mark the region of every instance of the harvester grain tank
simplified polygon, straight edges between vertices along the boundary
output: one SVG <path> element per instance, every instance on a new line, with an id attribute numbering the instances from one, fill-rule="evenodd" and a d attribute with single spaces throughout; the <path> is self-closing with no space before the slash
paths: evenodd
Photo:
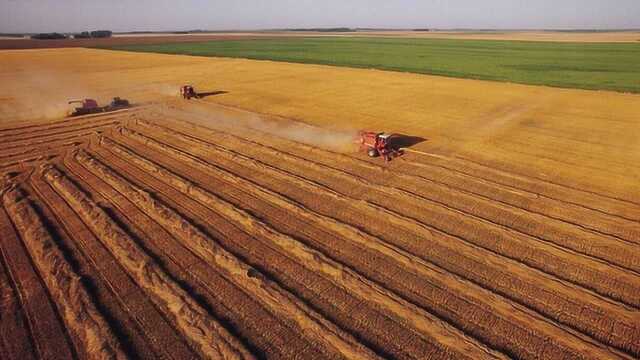
<path id="1" fill-rule="evenodd" d="M 79 106 L 74 108 L 74 110 L 68 115 L 73 116 L 78 116 L 98 113 L 103 112 L 105 108 L 98 106 L 97 100 L 91 99 L 84 99 L 80 100 L 72 100 L 67 103 L 72 104 L 78 103 L 82 105 Z"/>

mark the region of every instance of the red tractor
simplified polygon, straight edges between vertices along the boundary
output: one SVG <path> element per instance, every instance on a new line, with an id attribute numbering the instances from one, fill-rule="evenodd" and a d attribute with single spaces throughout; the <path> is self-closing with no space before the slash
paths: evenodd
<path id="1" fill-rule="evenodd" d="M 360 131 L 356 141 L 360 146 L 361 150 L 366 150 L 369 157 L 373 157 L 382 156 L 386 161 L 390 161 L 394 156 L 400 154 L 399 150 L 393 148 L 390 141 L 393 136 L 392 134 L 380 133 L 368 131 Z"/>
<path id="2" fill-rule="evenodd" d="M 188 100 L 192 98 L 198 98 L 198 95 L 195 90 L 193 86 L 189 85 L 183 85 L 180 89 L 180 94 L 183 98 L 184 99 Z"/>

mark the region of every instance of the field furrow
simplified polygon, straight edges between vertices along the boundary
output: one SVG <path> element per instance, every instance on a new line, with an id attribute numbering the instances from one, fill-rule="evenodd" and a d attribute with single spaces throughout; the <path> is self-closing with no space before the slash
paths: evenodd
<path id="1" fill-rule="evenodd" d="M 18 279 L 15 283 L 17 295 L 20 300 L 30 332 L 31 338 L 35 345 L 34 351 L 38 358 L 71 358 L 76 355 L 73 344 L 68 336 L 61 318 L 45 287 L 44 282 L 40 277 L 13 225 L 4 209 L 0 214 L 0 223 L 3 258 L 12 277 Z"/>
<path id="2" fill-rule="evenodd" d="M 52 186 L 74 209 L 83 220 L 100 238 L 122 265 L 128 269 L 130 275 L 136 279 L 137 284 L 150 294 L 157 306 L 164 307 L 174 316 L 174 320 L 184 336 L 192 342 L 198 348 L 202 355 L 208 358 L 249 358 L 253 357 L 238 340 L 233 337 L 227 330 L 214 319 L 170 277 L 123 231 L 103 209 L 99 207 L 58 170 L 52 167 L 43 170 L 43 175 Z"/>
<path id="3" fill-rule="evenodd" d="M 157 222 L 156 226 L 162 225 L 182 243 L 185 248 L 192 252 L 201 259 L 217 266 L 222 274 L 244 291 L 246 295 L 265 305 L 267 309 L 281 319 L 288 319 L 287 323 L 294 323 L 290 330 L 295 332 L 288 335 L 289 338 L 295 333 L 304 335 L 314 344 L 322 344 L 328 349 L 332 349 L 346 357 L 354 358 L 359 357 L 372 357 L 371 353 L 348 335 L 310 309 L 303 303 L 252 268 L 243 263 L 218 245 L 214 240 L 209 238 L 203 233 L 198 233 L 196 227 L 189 229 L 195 232 L 187 232 L 177 229 L 190 226 L 185 223 L 178 228 L 176 223 L 171 223 L 166 219 L 161 219 L 156 216 L 147 208 L 141 209 Z M 122 196 L 134 200 L 139 200 L 135 204 L 140 205 L 139 199 L 132 197 L 131 193 L 124 192 L 121 187 L 115 186 Z M 127 214 L 135 212 L 130 203 Z M 167 207 L 167 211 L 173 211 Z"/>
<path id="4" fill-rule="evenodd" d="M 35 340 L 31 334 L 27 318 L 20 299 L 15 280 L 11 275 L 4 259 L 5 255 L 1 248 L 0 251 L 0 349 L 7 358 L 13 360 L 26 359 L 37 359 L 37 355 L 35 345 Z M 13 229 L 2 227 L 3 236 L 11 236 L 15 237 L 16 233 L 10 234 L 9 231 L 13 232 Z M 0 217 L 5 217 L 4 209 L 0 209 Z"/>
<path id="5" fill-rule="evenodd" d="M 0 152 L 0 162 L 9 162 L 18 158 L 28 156 L 32 156 L 35 154 L 46 154 L 57 151 L 61 148 L 74 147 L 79 146 L 86 137 L 94 135 L 93 133 L 89 134 L 84 134 L 78 137 L 74 136 L 68 139 L 61 139 L 62 141 L 57 140 L 53 141 L 49 141 L 44 144 L 36 145 L 30 145 L 27 147 L 20 147 L 19 150 L 15 150 L 6 152 Z"/>
<path id="6" fill-rule="evenodd" d="M 129 119 L 129 116 L 115 115 L 103 115 L 103 117 L 86 118 L 80 117 L 69 118 L 65 120 L 24 128 L 14 128 L 0 129 L 0 140 L 5 141 L 11 141 L 15 139 L 20 139 L 25 137 L 38 137 L 50 135 L 55 132 L 63 134 L 66 132 L 71 132 L 86 129 L 90 129 L 92 125 L 97 127 L 112 124 L 116 124 Z"/>
<path id="7" fill-rule="evenodd" d="M 94 235 L 81 219 L 55 191 L 42 176 L 33 176 L 30 180 L 33 189 L 43 203 L 43 211 L 56 220 L 51 222 L 51 226 L 59 226 L 58 233 L 74 234 L 65 241 L 68 250 L 74 252 L 77 265 L 90 275 L 95 294 L 101 298 L 102 308 L 108 309 L 112 322 L 119 330 L 126 343 L 129 356 L 146 359 L 193 357 L 194 353 L 176 333 L 175 329 L 135 283 L 110 252 Z"/>
<path id="8" fill-rule="evenodd" d="M 12 220 L 19 232 L 50 293 L 55 300 L 60 313 L 65 322 L 66 326 L 80 343 L 79 349 L 86 349 L 84 356 L 97 359 L 125 359 L 125 354 L 120 344 L 106 320 L 96 307 L 93 300 L 82 283 L 80 278 L 72 268 L 48 231 L 23 191 L 18 188 L 8 188 L 3 195 L 4 205 Z"/>
<path id="9" fill-rule="evenodd" d="M 532 233 L 537 236 L 545 235 L 559 237 L 562 243 L 564 233 L 556 234 L 558 230 L 580 237 L 593 237 L 592 232 L 604 236 L 612 236 L 624 241 L 640 244 L 640 223 L 617 218 L 589 209 L 510 186 L 478 178 L 434 164 L 429 171 L 421 175 L 411 175 L 402 172 L 403 167 L 396 169 L 391 173 L 378 164 L 365 162 L 353 157 L 321 150 L 307 145 L 284 139 L 275 138 L 254 130 L 245 129 L 241 131 L 235 128 L 213 123 L 217 131 L 184 122 L 171 122 L 172 127 L 199 139 L 208 138 L 215 138 L 223 142 L 229 137 L 242 142 L 238 149 L 259 154 L 259 150 L 251 151 L 256 147 L 264 148 L 273 155 L 282 158 L 294 157 L 306 159 L 322 165 L 325 169 L 336 170 L 367 179 L 368 181 L 412 191 L 423 190 L 422 196 L 427 196 L 430 192 L 425 186 L 436 186 L 440 191 L 455 192 L 450 196 L 461 193 L 494 203 L 483 207 L 503 206 L 520 216 L 517 221 L 512 221 L 508 226 L 519 226 L 526 232 L 530 232 L 536 223 L 554 224 L 555 229 L 543 229 Z M 504 216 L 494 216 L 491 221 L 502 220 Z M 146 125 L 152 124 L 140 119 L 137 124 Z M 532 220 L 523 217 L 533 217 L 537 221 L 532 225 Z M 452 199 L 448 198 L 444 201 L 452 205 Z M 308 157 L 309 152 L 313 153 L 313 158 Z M 153 126 L 162 127 L 159 123 Z"/>
<path id="10" fill-rule="evenodd" d="M 352 272 L 352 270 L 344 267 L 321 254 L 307 247 L 296 239 L 279 232 L 246 212 L 237 208 L 218 197 L 213 197 L 206 204 L 233 221 L 249 228 L 254 236 L 265 238 L 286 251 L 295 258 L 313 271 L 318 271 L 360 297 L 368 299 L 377 303 L 392 314 L 406 318 L 407 313 L 412 315 L 411 325 L 433 338 L 437 339 L 442 345 L 446 344 L 446 348 L 440 351 L 462 354 L 476 353 L 482 354 L 488 351 L 482 347 L 469 341 L 453 340 L 460 336 L 454 330 L 442 325 L 440 321 L 392 294 L 379 288 L 374 284 Z M 111 179 L 110 184 L 125 190 L 127 185 L 122 178 L 117 177 L 113 171 L 89 158 L 83 160 L 80 154 L 79 161 L 98 173 L 102 178 Z M 130 189 L 128 195 L 145 194 L 142 189 Z M 206 199 L 206 194 L 200 194 L 196 191 L 190 195 Z M 188 229 L 187 234 L 198 235 L 198 229 Z M 148 211 L 158 204 L 151 202 L 147 208 Z M 142 202 L 146 196 L 139 196 L 138 203 Z M 176 229 L 176 225 L 168 224 Z M 181 226 L 184 232 L 185 224 Z"/>
<path id="11" fill-rule="evenodd" d="M 496 267 L 491 271 L 505 274 L 507 279 L 509 279 L 520 286 L 510 286 L 505 289 L 500 286 L 496 287 L 495 282 L 495 275 L 488 276 L 478 269 L 487 268 L 486 260 L 479 260 L 472 261 L 479 265 L 473 265 L 463 270 L 460 267 L 460 262 L 451 261 L 451 257 L 444 256 L 445 253 L 456 254 L 456 252 L 452 253 L 451 250 L 446 250 L 447 246 L 440 241 L 433 239 L 433 246 L 426 248 L 423 246 L 419 247 L 420 250 L 408 250 L 424 256 L 426 250 L 430 255 L 426 257 L 444 267 L 468 278 L 470 272 L 475 274 L 470 278 L 483 285 L 498 291 L 509 297 L 514 297 L 514 289 L 516 292 L 518 301 L 533 307 L 539 311 L 560 321 L 577 327 L 601 339 L 606 339 L 605 342 L 611 341 L 611 335 L 609 331 L 603 329 L 609 329 L 609 325 L 605 325 L 611 320 L 606 316 L 595 315 L 600 318 L 602 328 L 599 330 L 595 329 L 592 320 L 579 319 L 573 318 L 572 320 L 565 318 L 566 306 L 575 307 L 574 302 L 580 303 L 582 301 L 571 294 L 576 290 L 570 290 L 572 286 L 562 285 L 566 289 L 563 293 L 570 296 L 567 298 L 561 297 L 554 293 L 558 290 L 550 290 L 548 280 L 541 281 L 546 277 L 540 278 L 534 282 L 540 291 L 545 294 L 544 297 L 537 296 L 531 297 L 525 295 L 531 291 L 531 285 L 524 283 L 516 277 L 501 270 L 504 266 Z M 633 334 L 633 316 L 625 310 L 619 307 L 610 305 L 606 301 L 591 297 L 598 303 L 613 312 L 618 313 L 621 319 L 625 319 L 620 323 L 625 334 L 623 337 L 627 337 Z M 364 219 L 372 217 L 374 215 L 365 215 L 363 216 L 353 216 L 353 220 L 349 220 L 360 226 L 366 228 L 371 228 L 377 226 L 386 229 L 387 234 L 385 236 L 384 230 L 376 230 L 380 237 L 388 237 L 388 232 L 390 227 L 383 224 L 373 224 L 361 221 Z M 340 197 L 333 196 L 328 198 L 329 200 L 312 202 L 314 207 L 331 200 L 331 210 L 323 210 L 335 212 L 336 206 L 340 201 Z M 400 243 L 400 247 L 405 247 L 405 249 L 416 249 L 416 243 L 412 242 L 402 244 Z M 504 259 L 502 260 L 488 253 L 489 258 L 494 258 L 495 264 L 504 263 Z M 282 191 L 291 192 L 295 190 L 289 185 L 282 185 Z M 221 156 L 214 156 L 208 151 L 206 156 L 212 159 L 216 159 L 216 162 L 220 161 Z M 526 271 L 518 265 L 514 264 L 516 269 L 522 269 L 517 273 L 530 274 Z M 624 340 L 618 340 L 619 346 L 628 346 L 628 341 Z M 465 251 L 471 254 L 479 250 L 472 247 Z M 553 306 L 558 310 L 552 311 L 549 308 L 553 302 L 558 302 Z M 432 237 L 431 233 L 425 232 L 419 236 Z M 399 239 L 389 238 L 390 242 L 398 244 Z M 233 164 L 240 162 L 239 156 L 235 156 Z M 265 182 L 264 176 L 260 176 L 260 179 L 255 179 L 259 182 Z M 350 204 L 344 204 L 340 207 L 344 212 L 344 208 L 352 205 Z M 400 236 L 401 239 L 411 239 L 413 236 Z M 247 174 L 255 174 L 258 172 L 252 171 L 243 171 Z M 272 182 L 267 182 L 274 190 L 276 185 Z M 182 155 L 184 161 L 189 161 L 190 157 Z M 318 193 L 319 187 L 308 191 Z M 541 299 L 551 297 L 554 301 L 543 300 Z M 264 165 L 259 173 L 265 174 Z M 189 145 L 185 148 L 195 149 L 193 145 Z M 226 166 L 238 167 L 230 163 Z M 451 238 L 455 243 L 459 240 L 455 238 Z M 530 279 L 532 275 L 522 275 Z M 460 257 L 459 253 L 453 257 Z M 237 173 L 242 170 L 233 170 Z M 303 196 L 301 201 L 306 201 Z M 423 243 L 424 238 L 420 239 Z M 441 233 L 438 237 L 443 236 Z M 391 228 L 395 225 L 391 224 Z"/>
<path id="12" fill-rule="evenodd" d="M 107 358 L 158 359 L 525 359 L 634 359 L 640 357 L 640 202 L 631 165 L 638 154 L 632 95 L 542 88 L 501 84 L 501 93 L 491 95 L 491 83 L 431 77 L 427 88 L 423 76 L 319 66 L 75 49 L 71 84 L 85 86 L 93 97 L 123 96 L 137 105 L 128 110 L 49 120 L 49 102 L 59 102 L 65 89 L 49 96 L 27 80 L 0 100 L 0 179 L 0 359 Z M 390 137 L 371 135 L 403 150 L 389 161 L 371 157 L 355 143 L 356 129 L 389 132 Z M 52 50 L 34 60 L 17 52 L 0 55 L 27 75 L 30 66 L 62 68 L 68 61 Z M 190 100 L 176 99 L 179 82 L 192 81 L 201 96 Z M 115 56 L 127 73 L 121 78 L 108 71 Z M 148 78 L 148 65 L 165 71 Z M 354 85 L 373 89 L 362 94 Z M 29 95 L 43 98 L 32 105 Z M 116 77 L 119 84 L 102 86 Z M 134 63 L 140 56 L 150 62 Z"/>
<path id="13" fill-rule="evenodd" d="M 242 207 L 249 207 L 251 212 L 288 232 L 298 229 L 293 235 L 303 238 L 315 248 L 319 248 L 355 268 L 362 273 L 444 318 L 492 345 L 521 358 L 532 358 L 536 355 L 527 351 L 529 347 L 546 348 L 543 352 L 552 358 L 560 354 L 570 352 L 572 347 L 576 353 L 597 353 L 599 349 L 587 350 L 589 346 L 577 339 L 562 344 L 548 341 L 549 338 L 560 338 L 565 332 L 541 319 L 526 308 L 515 306 L 510 302 L 470 283 L 466 282 L 403 251 L 381 242 L 331 218 L 320 215 L 258 185 L 220 170 L 213 178 L 177 161 L 162 161 L 169 164 L 181 173 L 190 173 L 192 181 L 198 180 L 210 190 L 199 190 L 198 186 L 153 162 L 142 157 L 108 139 L 103 139 L 102 144 L 115 153 L 187 193 L 215 191 L 233 194 Z M 250 193 L 257 195 L 245 200 L 238 200 L 238 196 L 245 197 Z M 279 219 L 274 217 L 277 212 L 285 213 Z M 363 259 L 375 259 L 376 267 L 370 262 Z M 155 156 L 159 160 L 168 158 L 164 156 Z M 384 267 L 385 271 L 377 271 L 377 267 Z M 237 186 L 239 190 L 226 190 Z M 296 216 L 286 216 L 285 211 Z M 221 178 L 225 183 L 217 185 Z M 442 276 L 449 280 L 443 282 Z"/>
<path id="14" fill-rule="evenodd" d="M 526 189 L 536 189 L 532 191 L 539 192 L 563 199 L 570 199 L 583 206 L 598 209 L 608 214 L 614 214 L 633 221 L 640 221 L 640 202 L 617 196 L 608 194 L 604 194 L 597 191 L 578 187 L 543 178 L 538 175 L 525 173 L 521 171 L 516 172 L 515 170 L 505 171 L 500 163 L 479 159 L 472 159 L 467 156 L 456 156 L 455 161 L 460 163 L 460 167 L 465 167 L 475 174 L 500 179 L 510 184 L 516 184 Z"/>
<path id="15" fill-rule="evenodd" d="M 103 124 L 92 124 L 82 127 L 75 127 L 65 130 L 46 132 L 34 135 L 29 133 L 25 136 L 11 136 L 4 140 L 3 149 L 10 149 L 19 148 L 25 146 L 29 146 L 46 143 L 52 140 L 68 139 L 85 136 L 96 132 L 100 132 L 120 124 L 120 121 L 110 121 Z"/>
<path id="16" fill-rule="evenodd" d="M 251 235 L 226 219 L 193 199 L 183 195 L 175 189 L 146 174 L 134 170 L 132 166 L 115 158 L 110 154 L 98 149 L 97 155 L 118 169 L 118 173 L 125 174 L 130 181 L 135 181 L 140 186 L 149 186 L 160 200 L 167 202 L 194 221 L 197 226 L 220 240 L 222 245 L 271 277 L 333 322 L 356 335 L 357 339 L 385 357 L 413 358 L 418 354 L 428 354 L 430 351 L 419 334 L 412 330 L 403 327 L 384 314 L 340 288 L 334 285 L 328 280 L 308 270 L 303 266 L 290 258 L 285 251 L 275 246 L 267 239 Z M 384 329 L 371 324 L 385 324 Z M 354 313 L 355 308 L 360 309 Z"/>
<path id="17" fill-rule="evenodd" d="M 291 172 L 301 168 L 307 176 L 314 171 L 325 178 L 329 185 L 338 184 L 344 185 L 335 189 L 345 192 L 362 185 L 368 189 L 364 198 L 388 207 L 378 200 L 393 199 L 392 208 L 398 199 L 403 198 L 405 202 L 418 209 L 413 212 L 419 214 L 433 209 L 433 205 L 441 207 L 451 215 L 472 216 L 474 220 L 464 225 L 478 229 L 486 229 L 483 233 L 476 235 L 488 239 L 497 237 L 496 232 L 521 243 L 520 249 L 529 249 L 532 241 L 543 242 L 538 246 L 547 251 L 540 251 L 540 255 L 545 257 L 544 262 L 548 262 L 548 254 L 559 251 L 553 245 L 570 248 L 571 250 L 637 271 L 640 259 L 635 257 L 636 244 L 623 242 L 617 243 L 615 239 L 603 238 L 575 226 L 524 211 L 518 207 L 504 206 L 484 198 L 478 198 L 473 195 L 452 191 L 450 186 L 422 182 L 418 184 L 409 182 L 401 188 L 395 186 L 382 186 L 377 182 L 372 182 L 357 175 L 339 170 L 332 167 L 269 148 L 264 150 L 253 144 L 246 144 L 240 139 L 240 144 L 234 146 L 238 141 L 225 142 L 235 151 L 239 151 L 270 163 L 291 163 L 286 169 Z M 530 260 L 532 265 L 540 268 L 543 260 Z M 518 258 L 523 256 L 517 253 L 508 255 Z M 422 202 L 427 202 L 427 206 L 419 209 Z M 446 231 L 455 233 L 454 229 L 446 229 Z M 567 278 L 567 274 L 558 274 L 562 277 Z M 607 275 L 612 270 L 605 268 Z M 515 249 L 521 254 L 526 251 Z M 196 142 L 202 141 L 190 138 Z M 408 211 L 402 208 L 400 212 Z M 333 179 L 327 175 L 333 175 Z"/>

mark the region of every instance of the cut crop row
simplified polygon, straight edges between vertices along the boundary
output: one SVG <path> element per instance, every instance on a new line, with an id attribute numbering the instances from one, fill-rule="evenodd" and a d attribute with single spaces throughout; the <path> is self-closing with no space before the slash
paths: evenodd
<path id="1" fill-rule="evenodd" d="M 562 344 L 563 338 L 571 335 L 541 319 L 528 309 L 514 305 L 509 301 L 452 275 L 417 258 L 367 235 L 350 226 L 307 209 L 288 199 L 223 170 L 210 168 L 216 174 L 205 178 L 223 180 L 226 184 L 210 184 L 211 189 L 227 189 L 238 186 L 239 190 L 230 192 L 244 195 L 251 193 L 256 195 L 256 199 L 245 200 L 244 206 L 251 207 L 251 211 L 266 219 L 272 219 L 275 211 L 284 211 L 288 214 L 286 222 L 280 227 L 305 230 L 289 230 L 306 237 L 306 241 L 322 248 L 333 257 L 344 259 L 354 268 L 417 303 L 427 308 L 493 346 L 502 349 L 521 358 L 533 358 L 537 356 L 529 350 L 547 348 L 543 353 L 552 358 L 566 355 L 572 351 L 597 353 L 602 350 L 596 347 L 589 351 L 579 347 L 572 349 L 578 342 L 569 342 Z M 105 138 L 102 143 L 115 153 L 145 170 L 158 175 L 158 177 L 207 204 L 212 197 L 208 191 L 149 160 L 143 158 Z M 189 173 L 192 180 L 198 172 L 181 165 L 184 173 Z M 263 205 L 251 206 L 262 202 L 274 204 L 277 208 L 267 208 Z M 376 263 L 362 262 L 364 258 L 377 259 Z M 441 281 L 442 276 L 449 278 L 446 282 Z M 174 161 L 177 167 L 182 161 Z M 313 232 L 313 228 L 324 229 Z M 582 343 L 582 347 L 588 347 L 587 343 Z M 385 268 L 381 272 L 375 268 Z M 549 342 L 549 337 L 557 340 Z M 305 220 L 297 224 L 299 219 Z"/>
<path id="2" fill-rule="evenodd" d="M 388 240 L 399 244 L 401 248 L 407 249 L 412 252 L 419 254 L 449 270 L 453 269 L 455 273 L 467 278 L 471 275 L 471 279 L 478 282 L 484 286 L 491 288 L 511 298 L 516 293 L 518 301 L 533 307 L 539 311 L 558 320 L 563 323 L 567 323 L 595 336 L 606 342 L 613 341 L 619 343 L 619 346 L 628 346 L 626 340 L 621 340 L 633 333 L 633 321 L 618 308 L 612 306 L 596 298 L 591 297 L 594 304 L 599 304 L 612 311 L 620 313 L 620 318 L 622 329 L 626 326 L 628 330 L 623 330 L 622 337 L 620 340 L 611 339 L 611 335 L 609 331 L 598 330 L 599 326 L 609 327 L 604 325 L 612 320 L 608 316 L 598 317 L 602 323 L 594 328 L 594 324 L 592 320 L 587 321 L 581 317 L 574 317 L 583 310 L 576 311 L 572 316 L 571 311 L 566 311 L 566 307 L 574 307 L 574 300 L 569 301 L 569 299 L 576 298 L 575 291 L 570 285 L 562 298 L 555 291 L 547 292 L 543 289 L 547 287 L 548 279 L 542 282 L 535 280 L 532 282 L 539 284 L 532 288 L 529 281 L 525 282 L 524 279 L 531 278 L 535 271 L 532 275 L 529 270 L 517 271 L 523 275 L 516 277 L 503 271 L 504 265 L 499 266 L 490 272 L 486 273 L 490 269 L 481 270 L 487 267 L 485 256 L 482 256 L 483 261 L 478 260 L 477 265 L 472 265 L 468 264 L 469 260 L 479 256 L 480 249 L 471 247 L 465 251 L 468 255 L 462 257 L 467 257 L 468 261 L 452 261 L 453 258 L 460 258 L 460 249 L 456 250 L 448 250 L 449 246 L 447 245 L 452 239 L 454 243 L 460 242 L 457 239 L 453 238 L 444 242 L 434 239 L 433 246 L 429 246 L 425 248 L 426 244 L 417 248 L 415 246 L 420 243 L 411 242 L 402 244 L 401 238 L 407 240 L 413 236 L 404 236 L 397 234 L 399 238 L 389 238 Z M 377 235 L 387 238 L 394 225 L 374 224 L 362 220 L 364 219 L 374 217 L 384 218 L 375 213 L 372 215 L 354 216 L 355 221 L 360 221 L 358 226 L 371 227 L 378 225 L 381 229 Z M 323 211 L 336 211 L 335 203 L 343 202 L 341 208 L 353 207 L 353 204 L 359 202 L 357 200 L 349 201 L 338 196 L 329 194 L 327 198 L 329 200 L 311 202 L 316 206 L 320 204 L 333 202 L 332 209 Z M 307 187 L 306 194 L 311 192 L 316 194 L 329 191 L 319 187 L 314 187 L 306 183 L 298 181 L 299 187 Z M 496 285 L 496 270 L 506 276 L 505 280 L 509 279 L 510 286 L 505 289 L 504 285 Z M 269 169 L 266 165 L 259 165 L 260 174 L 271 173 L 278 177 L 283 177 L 281 173 Z M 219 154 L 225 154 L 222 152 L 216 152 L 216 156 L 212 156 L 210 148 L 206 155 L 212 159 L 216 159 L 217 162 L 224 157 Z M 225 162 L 232 166 L 236 166 L 237 163 L 242 161 L 238 155 L 234 155 L 233 159 Z M 198 148 L 190 144 L 190 152 L 195 154 L 199 153 Z M 284 185 L 283 190 L 289 192 L 296 190 L 290 186 Z M 422 232 L 422 242 L 424 242 L 424 236 L 432 237 L 433 235 L 429 232 Z M 504 263 L 505 260 L 496 258 L 495 264 Z M 252 163 L 244 161 L 249 167 L 253 167 Z M 248 174 L 255 173 L 255 171 L 250 171 L 243 171 Z M 466 262 L 470 267 L 461 267 Z M 142 140 L 149 144 L 149 138 Z M 258 182 L 267 181 L 264 179 L 257 179 Z M 495 256 L 487 254 L 488 258 L 494 258 Z M 189 156 L 183 157 L 186 161 Z M 451 253 L 451 256 L 446 256 L 447 253 Z M 558 309 L 555 311 L 551 310 L 554 308 Z M 520 286 L 513 286 L 518 283 Z M 362 211 L 362 206 L 358 208 Z M 531 291 L 537 287 L 537 290 Z M 553 302 L 548 300 L 553 299 Z"/>

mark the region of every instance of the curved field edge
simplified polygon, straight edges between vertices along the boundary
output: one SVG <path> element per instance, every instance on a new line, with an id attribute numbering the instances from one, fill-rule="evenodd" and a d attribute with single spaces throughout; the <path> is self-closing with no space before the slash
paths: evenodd
<path id="1" fill-rule="evenodd" d="M 298 39 L 229 40 L 191 43 L 176 43 L 103 47 L 104 49 L 199 56 L 240 58 L 286 62 L 375 69 L 452 77 L 589 90 L 607 90 L 621 92 L 640 93 L 640 66 L 636 60 L 640 55 L 640 45 L 632 43 L 606 43 L 596 44 L 574 43 L 546 43 L 519 41 L 374 38 L 302 38 Z"/>

